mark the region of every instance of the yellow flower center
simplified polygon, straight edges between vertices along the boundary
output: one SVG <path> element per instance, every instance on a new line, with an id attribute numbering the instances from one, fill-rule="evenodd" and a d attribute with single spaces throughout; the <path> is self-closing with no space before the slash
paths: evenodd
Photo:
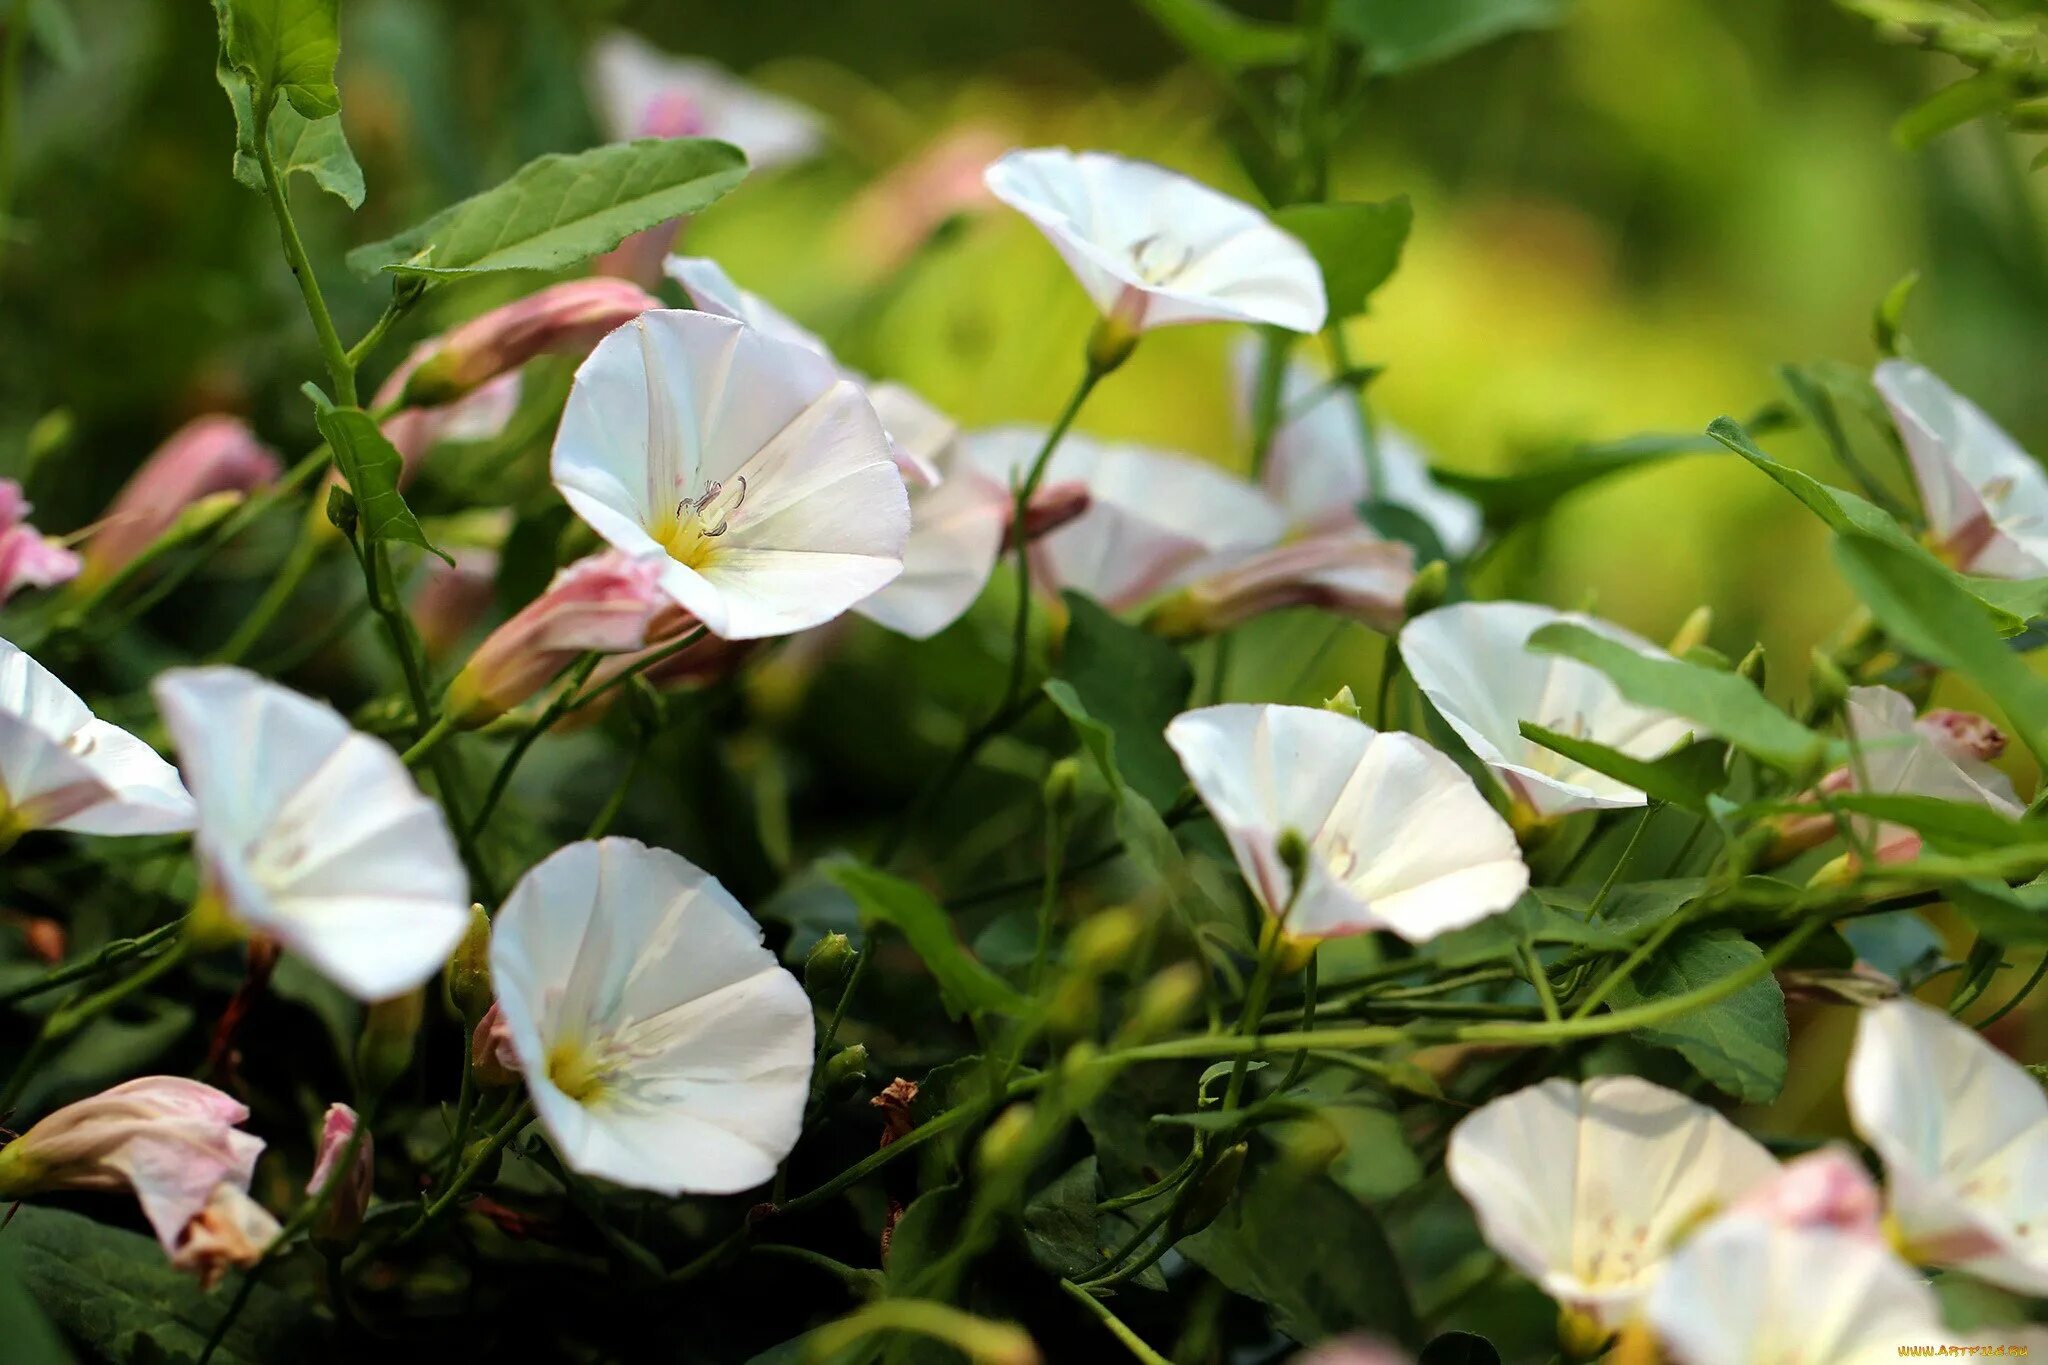
<path id="1" fill-rule="evenodd" d="M 673 559 L 701 572 L 713 559 L 717 543 L 731 528 L 732 520 L 745 501 L 748 489 L 745 476 L 737 476 L 726 483 L 712 482 L 694 499 L 683 499 L 651 532 Z"/>
<path id="2" fill-rule="evenodd" d="M 552 1083 L 565 1094 L 579 1103 L 587 1103 L 601 1095 L 610 1077 L 610 1071 L 601 1052 L 578 1041 L 565 1039 L 551 1047 L 548 1056 L 548 1076 Z"/>

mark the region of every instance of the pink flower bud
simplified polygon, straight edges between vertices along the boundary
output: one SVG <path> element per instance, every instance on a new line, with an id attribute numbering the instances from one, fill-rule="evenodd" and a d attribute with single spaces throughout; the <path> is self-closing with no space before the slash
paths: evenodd
<path id="1" fill-rule="evenodd" d="M 449 687 L 447 711 L 474 724 L 490 719 L 532 696 L 582 652 L 622 653 L 642 649 L 650 642 L 650 626 L 674 604 L 660 588 L 660 565 L 609 550 L 580 560 L 560 571 L 546 590 L 486 638 Z"/>
<path id="2" fill-rule="evenodd" d="M 1313 1349 L 1293 1357 L 1291 1365 L 1409 1365 L 1410 1357 L 1396 1347 L 1377 1338 L 1358 1335 L 1333 1339 L 1322 1343 Z"/>
<path id="3" fill-rule="evenodd" d="M 1731 1211 L 1755 1215 L 1788 1227 L 1825 1227 L 1875 1241 L 1882 1241 L 1883 1195 L 1861 1163 L 1845 1148 L 1830 1146 L 1807 1154 L 1785 1164 L 1778 1174 L 1733 1205 Z"/>
<path id="4" fill-rule="evenodd" d="M 171 1256 L 172 1267 L 196 1274 L 203 1289 L 212 1289 L 231 1267 L 247 1269 L 257 1263 L 283 1230 L 276 1219 L 241 1188 L 227 1184 L 216 1186 L 201 1213 L 189 1222 Z"/>
<path id="5" fill-rule="evenodd" d="M 1408 587 L 1414 581 L 1413 552 L 1406 544 L 1382 540 L 1360 529 L 1313 536 L 1248 554 L 1202 575 L 1157 606 L 1146 620 L 1147 628 L 1174 639 L 1213 635 L 1266 612 L 1296 606 L 1315 606 L 1390 632 L 1399 626 Z"/>
<path id="6" fill-rule="evenodd" d="M 495 602 L 495 587 L 500 561 L 497 551 L 469 546 L 454 551 L 454 567 L 431 557 L 426 562 L 420 586 L 412 599 L 412 614 L 423 648 L 430 659 L 443 660 L 488 616 Z"/>
<path id="7" fill-rule="evenodd" d="M 0 1151 L 0 1200 L 53 1191 L 132 1189 L 166 1253 L 176 1257 L 194 1220 L 204 1216 L 219 1189 L 247 1190 L 263 1141 L 235 1127 L 248 1118 L 248 1110 L 231 1096 L 197 1081 L 160 1075 L 131 1081 L 54 1111 Z"/>
<path id="8" fill-rule="evenodd" d="M 125 566 L 172 526 L 183 509 L 205 497 L 225 492 L 247 493 L 276 481 L 282 466 L 272 450 L 258 441 L 246 423 L 236 417 L 215 414 L 195 418 L 176 431 L 142 464 L 116 494 L 98 530 L 91 536 L 85 556 L 87 577 L 99 580 Z"/>
<path id="9" fill-rule="evenodd" d="M 1092 503 L 1092 495 L 1086 483 L 1080 480 L 1065 480 L 1059 482 L 1043 484 L 1035 491 L 1025 510 L 1024 527 L 1027 540 L 1035 541 L 1077 519 L 1088 511 Z M 1015 528 L 1013 523 L 1005 536 L 1005 548 L 1015 548 Z M 1009 498 L 1014 504 L 1014 494 Z"/>
<path id="10" fill-rule="evenodd" d="M 310 1231 L 317 1241 L 345 1248 L 355 1244 L 372 1193 L 374 1161 L 372 1136 L 365 1130 L 349 1168 L 340 1178 L 327 1206 Z M 332 1104 L 324 1115 L 315 1168 L 306 1188 L 307 1198 L 316 1198 L 334 1173 L 361 1121 L 353 1109 L 339 1102 Z"/>
<path id="11" fill-rule="evenodd" d="M 78 555 L 49 539 L 26 521 L 33 509 L 24 496 L 19 482 L 0 478 L 0 604 L 24 587 L 49 588 L 65 583 L 78 575 L 82 565 Z"/>
<path id="12" fill-rule="evenodd" d="M 513 1084 L 519 1079 L 519 1062 L 512 1046 L 509 1026 L 504 1019 L 498 1004 L 494 1001 L 478 1022 L 471 1041 L 472 1076 L 476 1084 L 485 1088 L 499 1088 Z"/>
<path id="13" fill-rule="evenodd" d="M 1952 709 L 1934 709 L 1919 717 L 1915 728 L 1945 756 L 1954 761 L 1973 760 L 1989 762 L 1999 759 L 2006 747 L 2006 736 L 1992 721 L 1978 714 Z"/>
<path id="14" fill-rule="evenodd" d="M 379 402 L 392 393 L 408 406 L 429 407 L 447 404 L 542 354 L 583 354 L 607 333 L 661 304 L 636 284 L 607 276 L 566 281 L 489 311 L 416 348 L 380 391 Z"/>

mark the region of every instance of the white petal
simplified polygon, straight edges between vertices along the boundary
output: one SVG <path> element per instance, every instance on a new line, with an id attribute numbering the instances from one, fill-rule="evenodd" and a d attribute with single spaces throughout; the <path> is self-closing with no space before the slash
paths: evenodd
<path id="1" fill-rule="evenodd" d="M 823 142 L 819 118 L 798 103 L 757 90 L 708 60 L 671 56 L 629 32 L 614 29 L 592 45 L 588 85 L 612 141 L 624 141 L 649 136 L 648 115 L 662 100 L 686 100 L 696 118 L 690 134 L 731 142 L 745 153 L 751 171 L 760 172 L 813 156 Z"/>
<path id="2" fill-rule="evenodd" d="M 904 549 L 902 574 L 878 592 L 857 604 L 853 610 L 888 628 L 915 639 L 928 639 L 958 619 L 981 593 L 997 561 L 1011 507 L 1006 491 L 970 470 L 957 474 L 935 487 L 913 492 L 910 497 L 911 530 Z"/>
<path id="3" fill-rule="evenodd" d="M 1985 543 L 1973 550 L 1963 567 L 1974 572 L 2011 579 L 2048 575 L 2048 473 L 1985 413 L 1918 363 L 1893 358 L 1877 366 L 1872 380 L 1891 411 L 1906 448 L 1934 537 L 1943 542 L 1989 519 Z"/>
<path id="4" fill-rule="evenodd" d="M 683 288 L 696 310 L 740 321 L 773 339 L 799 346 L 832 361 L 831 351 L 820 338 L 757 295 L 739 287 L 718 263 L 707 258 L 673 255 L 664 260 L 663 271 Z"/>
<path id="5" fill-rule="evenodd" d="M 113 798 L 53 826 L 79 833 L 107 835 L 173 834 L 194 828 L 196 809 L 175 768 L 147 744 L 120 728 L 95 718 L 78 730 L 73 749 L 89 770 L 112 792 Z"/>
<path id="6" fill-rule="evenodd" d="M 178 832 L 192 828 L 192 804 L 172 767 L 133 735 L 93 717 L 85 704 L 51 673 L 11 643 L 0 640 L 0 797 L 17 810 L 18 817 L 39 826 L 92 834 L 149 834 Z"/>

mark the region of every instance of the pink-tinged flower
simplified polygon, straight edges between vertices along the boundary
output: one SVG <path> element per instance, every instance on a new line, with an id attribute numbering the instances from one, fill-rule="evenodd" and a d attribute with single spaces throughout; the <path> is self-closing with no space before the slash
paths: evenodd
<path id="1" fill-rule="evenodd" d="M 275 452 L 260 442 L 244 421 L 215 413 L 189 421 L 160 446 L 123 485 L 87 545 L 84 568 L 88 579 L 99 580 L 125 566 L 174 524 L 181 510 L 205 497 L 225 492 L 247 493 L 276 481 L 282 469 Z"/>
<path id="2" fill-rule="evenodd" d="M 1752 1216 L 1786 1227 L 1828 1228 L 1872 1241 L 1882 1241 L 1883 1196 L 1878 1186 L 1852 1152 L 1842 1146 L 1830 1146 L 1809 1153 L 1783 1165 L 1775 1176 L 1736 1201 L 1729 1212 Z"/>
<path id="3" fill-rule="evenodd" d="M 505 430 L 518 407 L 523 391 L 521 373 L 513 371 L 492 379 L 456 401 L 434 408 L 409 407 L 399 410 L 383 422 L 381 432 L 400 454 L 402 464 L 401 481 L 410 478 L 422 457 L 443 443 L 475 442 L 493 439 Z M 316 516 L 320 525 L 326 525 L 324 501 L 316 500 Z M 330 475 L 330 482 L 337 480 L 339 475 Z"/>
<path id="4" fill-rule="evenodd" d="M 1894 358 L 1877 365 L 1872 381 L 1890 410 L 1906 450 L 1928 522 L 1928 535 L 1938 553 L 1960 570 L 2001 578 L 2031 578 L 2048 573 L 2048 472 L 1972 402 L 1958 394 L 1924 366 Z"/>
<path id="5" fill-rule="evenodd" d="M 0 1199 L 17 1199 L 41 1192 L 131 1189 L 167 1254 L 177 1256 L 195 1222 L 204 1218 L 219 1189 L 247 1190 L 263 1141 L 236 1128 L 250 1116 L 247 1108 L 227 1094 L 199 1082 L 179 1077 L 155 1076 L 130 1081 L 52 1112 L 0 1151 Z"/>
<path id="6" fill-rule="evenodd" d="M 1291 1365 L 1410 1365 L 1412 1358 L 1397 1347 L 1379 1338 L 1355 1335 L 1329 1340 L 1292 1358 Z"/>
<path id="7" fill-rule="evenodd" d="M 241 1188 L 227 1184 L 216 1186 L 202 1212 L 190 1222 L 171 1256 L 172 1267 L 196 1274 L 203 1289 L 211 1290 L 230 1268 L 248 1269 L 256 1264 L 283 1231 L 277 1220 Z"/>
<path id="8" fill-rule="evenodd" d="M 611 550 L 583 558 L 559 571 L 547 589 L 487 637 L 450 685 L 445 710 L 471 724 L 491 719 L 536 693 L 580 654 L 590 651 L 613 654 L 639 650 L 650 644 L 650 629 L 657 617 L 673 608 L 661 585 L 660 565 Z"/>
<path id="9" fill-rule="evenodd" d="M 519 1062 L 513 1048 L 510 1028 L 498 1003 L 494 1001 L 479 1021 L 471 1038 L 471 1062 L 473 1078 L 477 1084 L 486 1088 L 499 1088 L 513 1084 L 518 1080 Z"/>
<path id="10" fill-rule="evenodd" d="M 49 588 L 65 583 L 78 575 L 83 564 L 77 555 L 45 536 L 26 520 L 33 510 L 17 481 L 0 478 L 0 605 L 24 588 Z"/>
<path id="11" fill-rule="evenodd" d="M 365 1130 L 349 1166 L 312 1231 L 314 1238 L 344 1246 L 353 1244 L 360 1229 L 373 1189 L 374 1156 L 372 1136 Z M 323 1118 L 316 1164 L 305 1191 L 308 1198 L 316 1198 L 335 1175 L 361 1120 L 350 1105 L 332 1103 Z"/>
<path id="12" fill-rule="evenodd" d="M 865 189 L 848 211 L 849 238 L 859 243 L 876 269 L 885 273 L 899 266 L 951 219 L 988 210 L 995 202 L 984 181 L 985 170 L 1011 143 L 992 127 L 970 126 L 949 131 L 906 161 L 897 165 Z"/>
<path id="13" fill-rule="evenodd" d="M 562 282 L 491 310 L 419 345 L 382 388 L 409 406 L 430 407 L 448 403 L 543 354 L 585 355 L 602 337 L 647 310 L 660 307 L 659 301 L 635 284 L 620 279 L 597 277 Z"/>
<path id="14" fill-rule="evenodd" d="M 713 63 L 702 59 L 672 56 L 631 33 L 618 29 L 599 39 L 590 50 L 587 79 L 595 108 L 608 136 L 616 142 L 644 138 L 708 137 L 736 145 L 746 156 L 751 174 L 809 158 L 823 145 L 823 131 L 818 117 L 798 103 L 757 89 Z"/>
<path id="15" fill-rule="evenodd" d="M 1268 611 L 1311 605 L 1364 623 L 1386 634 L 1398 628 L 1402 619 L 1405 596 L 1414 579 L 1414 555 L 1410 546 L 1381 539 L 1364 528 L 1356 526 L 1283 543 L 1268 549 L 1231 552 L 1193 570 L 1193 579 L 1152 609 L 1146 619 L 1146 628 L 1174 639 L 1216 635 Z"/>

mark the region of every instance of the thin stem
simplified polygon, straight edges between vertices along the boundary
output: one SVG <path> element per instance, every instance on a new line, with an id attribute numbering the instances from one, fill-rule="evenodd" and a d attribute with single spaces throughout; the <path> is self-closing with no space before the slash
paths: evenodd
<path id="1" fill-rule="evenodd" d="M 11 212 L 17 152 L 16 146 L 21 77 L 28 33 L 27 0 L 13 0 L 4 20 L 0 22 L 0 253 L 2 257 L 13 230 Z"/>
<path id="2" fill-rule="evenodd" d="M 382 313 L 366 334 L 346 353 L 346 359 L 352 371 L 359 370 L 364 361 L 377 349 L 393 326 L 405 316 L 418 296 L 418 290 L 396 290 Z"/>
<path id="3" fill-rule="evenodd" d="M 620 814 L 643 765 L 652 737 L 643 734 L 638 736 L 629 753 L 624 771 L 604 804 L 589 826 L 585 836 L 586 840 L 594 841 L 605 836 Z"/>
<path id="4" fill-rule="evenodd" d="M 1064 853 L 1067 841 L 1067 821 L 1060 812 L 1048 812 L 1044 843 L 1044 869 L 1037 918 L 1037 933 L 1033 956 L 1027 981 L 1030 993 L 1035 996 L 1040 992 L 1049 959 L 1054 918 L 1058 906 Z"/>
<path id="5" fill-rule="evenodd" d="M 1148 1346 L 1136 1332 L 1123 1322 L 1105 1305 L 1071 1280 L 1061 1279 L 1061 1289 L 1085 1307 L 1144 1365 L 1172 1365 L 1171 1361 Z"/>
<path id="6" fill-rule="evenodd" d="M 2027 999 L 2048 974 L 2048 952 L 2045 952 L 2028 978 L 2005 1003 L 1976 1023 L 1975 1027 L 1981 1031 L 1988 1028 L 2002 1019 Z"/>
<path id="7" fill-rule="evenodd" d="M 1255 482 L 1262 474 L 1274 434 L 1281 421 L 1281 405 L 1288 357 L 1294 341 L 1293 334 L 1276 327 L 1261 328 L 1261 343 L 1251 402 L 1251 428 L 1250 467 L 1251 477 Z"/>
<path id="8" fill-rule="evenodd" d="M 888 1331 L 907 1332 L 950 1345 L 971 1362 L 981 1365 L 1039 1359 L 1036 1347 L 1024 1329 L 1012 1323 L 997 1323 L 936 1300 L 904 1297 L 876 1299 L 848 1315 L 813 1331 L 807 1339 L 808 1358 L 827 1361 L 871 1336 Z"/>
<path id="9" fill-rule="evenodd" d="M 414 766 L 427 757 L 458 727 L 458 720 L 453 714 L 443 714 L 433 724 L 402 756 L 402 762 L 408 767 Z"/>
<path id="10" fill-rule="evenodd" d="M 58 968 L 38 978 L 0 994 L 0 1006 L 11 1005 L 96 975 L 128 959 L 145 955 L 182 932 L 186 921 L 181 918 L 146 934 L 108 943 L 87 959 Z"/>
<path id="11" fill-rule="evenodd" d="M 259 642 L 318 564 L 324 545 L 323 537 L 303 530 L 283 563 L 253 607 L 215 657 L 219 663 L 238 663 Z"/>
<path id="12" fill-rule="evenodd" d="M 703 638 L 707 632 L 707 627 L 700 625 L 693 628 L 680 638 L 645 655 L 603 682 L 573 697 L 565 708 L 569 711 L 578 710 L 623 685 L 658 664 L 674 656 Z"/>
<path id="13" fill-rule="evenodd" d="M 1525 939 L 1519 946 L 1518 951 L 1525 968 L 1527 978 L 1535 991 L 1545 1019 L 1553 1023 L 1560 1022 L 1562 1016 L 1546 970 L 1532 943 Z"/>
<path id="14" fill-rule="evenodd" d="M 527 1123 L 532 1115 L 530 1101 L 521 1100 L 504 1123 L 491 1134 L 483 1150 L 461 1166 L 454 1178 L 427 1207 L 418 1219 L 399 1236 L 396 1244 L 403 1245 L 414 1240 L 428 1227 L 446 1213 L 455 1201 Z"/>
<path id="15" fill-rule="evenodd" d="M 514 741 L 500 765 L 487 791 L 470 830 L 472 841 L 480 837 L 521 762 L 534 744 L 575 707 L 576 694 L 595 669 L 602 656 L 594 651 L 588 651 L 570 666 L 567 677 L 534 723 Z"/>
<path id="16" fill-rule="evenodd" d="M 354 367 L 337 331 L 290 210 L 288 191 L 278 172 L 268 136 L 270 108 L 257 109 L 255 139 L 258 160 L 270 205 L 277 223 L 281 244 L 316 332 L 337 405 L 350 408 L 358 405 Z M 266 92 L 258 90 L 259 105 Z"/>
<path id="17" fill-rule="evenodd" d="M 94 994 L 64 1004 L 46 1018 L 41 1031 L 0 1093 L 0 1113 L 10 1111 L 39 1064 L 64 1040 L 183 962 L 191 952 L 192 939 L 181 935 L 168 950 L 145 962 L 138 970 L 125 979 Z"/>
<path id="18" fill-rule="evenodd" d="M 1657 802 L 1649 802 L 1645 806 L 1627 842 L 1589 906 L 1588 920 L 1597 919 L 1606 901 L 1613 890 L 1621 874 L 1630 862 L 1657 806 Z"/>

